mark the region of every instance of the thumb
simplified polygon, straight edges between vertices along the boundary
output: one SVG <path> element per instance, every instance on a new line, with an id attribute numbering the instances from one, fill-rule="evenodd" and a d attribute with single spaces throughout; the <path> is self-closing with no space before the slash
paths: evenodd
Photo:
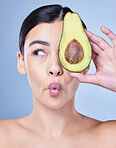
<path id="1" fill-rule="evenodd" d="M 85 74 L 85 75 L 81 73 L 71 73 L 70 75 L 77 78 L 81 83 L 85 83 L 96 84 L 98 83 L 98 81 L 95 74 Z"/>

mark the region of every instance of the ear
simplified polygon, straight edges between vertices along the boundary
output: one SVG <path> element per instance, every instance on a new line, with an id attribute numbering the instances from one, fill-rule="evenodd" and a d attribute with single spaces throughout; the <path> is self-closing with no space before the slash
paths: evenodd
<path id="1" fill-rule="evenodd" d="M 24 57 L 22 55 L 20 51 L 17 53 L 17 61 L 18 59 L 17 64 L 17 68 L 20 74 L 22 75 L 26 75 L 27 74 L 24 61 Z"/>

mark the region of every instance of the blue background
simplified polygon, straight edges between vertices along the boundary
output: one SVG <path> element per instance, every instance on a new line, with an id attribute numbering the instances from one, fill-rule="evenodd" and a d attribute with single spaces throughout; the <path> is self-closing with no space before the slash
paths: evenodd
<path id="1" fill-rule="evenodd" d="M 53 4 L 57 3 L 65 6 L 69 6 L 73 11 L 78 12 L 82 19 L 85 23 L 90 31 L 104 38 L 110 43 L 112 42 L 100 31 L 100 26 L 103 25 L 109 28 L 116 33 L 116 0 L 99 0 L 95 1 L 91 0 L 84 1 L 80 0 L 52 0 L 48 2 L 48 0 L 44 0 L 39 1 L 35 0 L 22 0 L 18 1 L 14 0 L 5 0 L 0 2 L 0 119 L 10 119 L 19 118 L 28 115 L 32 112 L 33 108 L 33 103 L 31 89 L 28 83 L 26 76 L 20 75 L 17 69 L 17 53 L 19 49 L 18 44 L 19 31 L 22 23 L 26 16 L 33 10 L 43 5 L 49 4 Z M 85 115 L 96 119 L 104 121 L 109 120 L 116 120 L 116 93 L 110 91 L 95 85 L 87 84 L 81 84 L 76 94 L 75 105 L 76 110 Z M 91 67 L 89 73 L 94 73 L 95 69 L 93 63 L 91 63 Z"/>

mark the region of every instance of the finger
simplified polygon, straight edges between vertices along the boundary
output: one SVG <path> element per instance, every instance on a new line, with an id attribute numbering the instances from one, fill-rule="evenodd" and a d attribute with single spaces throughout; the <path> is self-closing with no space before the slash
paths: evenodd
<path id="1" fill-rule="evenodd" d="M 95 75 L 96 74 L 87 74 L 85 75 L 81 73 L 71 73 L 70 75 L 77 78 L 81 83 L 87 83 L 94 84 L 98 84 L 98 81 Z"/>
<path id="2" fill-rule="evenodd" d="M 85 31 L 87 35 L 90 40 L 91 41 L 98 45 L 102 50 L 112 48 L 104 39 L 100 37 L 85 29 Z"/>
<path id="3" fill-rule="evenodd" d="M 91 57 L 93 61 L 95 60 L 98 55 L 95 53 L 94 54 L 94 50 L 92 53 L 92 57 Z"/>
<path id="4" fill-rule="evenodd" d="M 96 44 L 94 42 L 90 41 L 90 42 L 92 49 L 94 52 L 95 53 L 99 55 L 103 50 Z"/>
<path id="5" fill-rule="evenodd" d="M 113 46 L 116 46 L 116 35 L 109 29 L 103 26 L 100 27 L 102 28 L 100 28 L 103 33 L 109 37 L 109 38 L 112 42 Z"/>

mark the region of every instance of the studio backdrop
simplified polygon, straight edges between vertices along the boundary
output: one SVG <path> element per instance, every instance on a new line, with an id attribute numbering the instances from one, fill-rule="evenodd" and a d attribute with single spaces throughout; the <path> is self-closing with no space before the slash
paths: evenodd
<path id="1" fill-rule="evenodd" d="M 13 119 L 23 117 L 28 115 L 32 113 L 33 109 L 33 104 L 31 88 L 30 87 L 27 80 L 27 77 L 20 75 L 17 69 L 17 52 L 19 51 L 19 47 L 18 43 L 19 35 L 20 28 L 23 21 L 31 11 L 41 6 L 51 4 L 59 4 L 70 7 L 74 11 L 78 13 L 87 26 L 88 30 L 89 30 L 97 35 L 102 37 L 106 40 L 111 44 L 111 42 L 100 30 L 100 26 L 103 25 L 107 27 L 116 33 L 116 1 L 114 0 L 99 0 L 95 1 L 91 0 L 84 1 L 80 0 L 23 0 L 18 1 L 14 0 L 4 0 L 0 2 L 0 119 Z M 101 87 L 90 84 L 81 84 L 76 94 L 75 99 L 75 107 L 77 111 L 87 116 L 103 121 L 116 119 L 116 93 L 110 91 Z M 95 68 L 92 62 L 91 63 L 89 73 L 95 73 Z"/>

